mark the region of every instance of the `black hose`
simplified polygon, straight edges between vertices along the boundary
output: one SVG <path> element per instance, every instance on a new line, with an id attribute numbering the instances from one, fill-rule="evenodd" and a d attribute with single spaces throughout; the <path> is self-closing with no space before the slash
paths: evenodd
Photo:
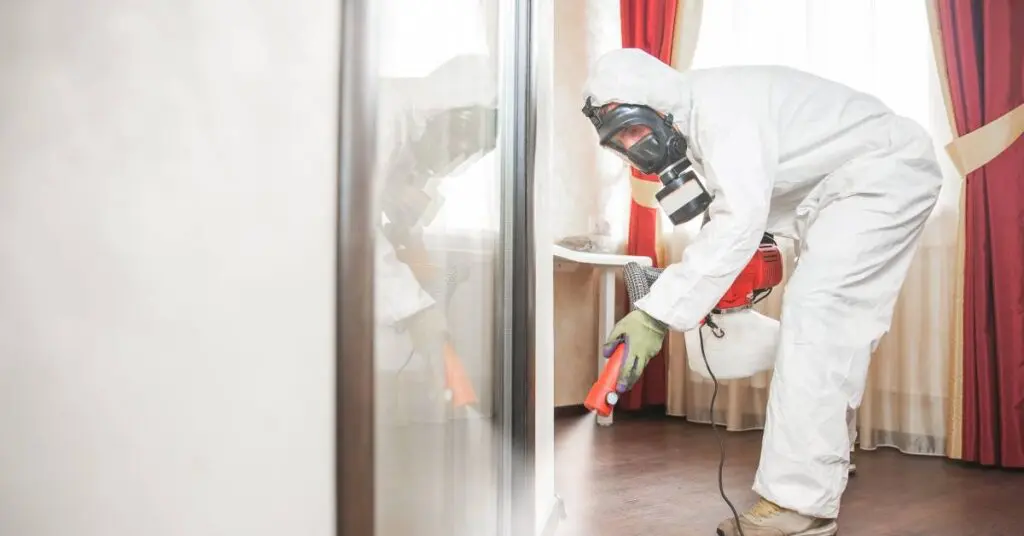
<path id="1" fill-rule="evenodd" d="M 723 475 L 725 460 L 725 451 L 724 440 L 715 423 L 715 416 L 714 409 L 719 387 L 719 383 L 712 371 L 707 358 L 704 345 L 703 330 L 703 325 L 698 330 L 701 351 L 704 362 L 708 372 L 714 384 L 714 388 L 710 404 L 710 418 L 711 426 L 719 442 L 720 452 L 720 459 L 718 469 L 718 487 L 721 496 L 728 506 L 732 513 L 734 518 L 737 530 L 741 536 L 745 536 L 742 529 L 737 511 L 724 490 Z"/>

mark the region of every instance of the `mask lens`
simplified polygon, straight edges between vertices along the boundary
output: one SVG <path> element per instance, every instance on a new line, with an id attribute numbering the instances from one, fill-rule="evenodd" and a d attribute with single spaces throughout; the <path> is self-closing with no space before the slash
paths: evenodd
<path id="1" fill-rule="evenodd" d="M 663 148 L 649 125 L 631 125 L 614 134 L 608 141 L 606 145 L 632 166 L 645 173 L 652 173 L 662 159 Z"/>
<path id="2" fill-rule="evenodd" d="M 618 132 L 612 137 L 611 142 L 619 147 L 627 154 L 635 145 L 646 137 L 652 134 L 651 128 L 645 125 L 632 125 Z"/>
<path id="3" fill-rule="evenodd" d="M 643 125 L 632 125 L 617 132 L 605 141 L 604 147 L 611 150 L 617 157 L 622 159 L 628 164 L 635 167 L 639 166 L 646 159 L 638 158 L 638 151 L 644 146 L 654 139 L 650 127 Z"/>

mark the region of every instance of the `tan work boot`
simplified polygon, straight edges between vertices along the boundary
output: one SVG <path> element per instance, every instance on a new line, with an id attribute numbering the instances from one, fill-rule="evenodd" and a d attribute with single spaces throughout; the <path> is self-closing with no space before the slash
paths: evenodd
<path id="1" fill-rule="evenodd" d="M 838 530 L 838 526 L 835 520 L 829 519 L 820 519 L 802 515 L 793 511 L 782 508 L 767 500 L 762 499 L 745 513 L 740 516 L 740 524 L 743 536 L 834 536 Z M 730 517 L 719 525 L 717 529 L 718 536 L 740 536 L 740 532 L 736 527 L 734 518 Z"/>

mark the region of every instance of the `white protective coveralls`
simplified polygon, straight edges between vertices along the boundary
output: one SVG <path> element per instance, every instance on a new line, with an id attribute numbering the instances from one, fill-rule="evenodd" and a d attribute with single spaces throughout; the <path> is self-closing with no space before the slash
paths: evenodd
<path id="1" fill-rule="evenodd" d="M 896 115 L 875 97 L 794 69 L 769 66 L 731 67 L 678 72 L 636 48 L 610 51 L 596 63 L 584 91 L 598 106 L 611 102 L 642 104 L 671 116 L 686 140 L 691 161 L 713 196 L 710 221 L 683 253 L 681 261 L 668 267 L 637 307 L 679 331 L 696 329 L 750 259 L 765 231 L 797 240 L 797 263 L 783 297 L 781 329 L 770 392 L 760 463 L 753 488 L 763 498 L 804 515 L 836 519 L 847 480 L 850 449 L 848 414 L 861 403 L 871 352 L 890 325 L 895 302 L 925 224 L 937 200 L 942 179 L 930 137 L 917 123 Z"/>

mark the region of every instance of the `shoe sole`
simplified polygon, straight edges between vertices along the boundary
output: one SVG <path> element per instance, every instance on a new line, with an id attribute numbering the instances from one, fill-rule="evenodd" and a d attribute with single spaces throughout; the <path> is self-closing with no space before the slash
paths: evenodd
<path id="1" fill-rule="evenodd" d="M 825 526 L 805 531 L 792 536 L 835 536 L 838 532 L 838 526 L 837 522 L 833 521 Z"/>
<path id="2" fill-rule="evenodd" d="M 838 532 L 838 526 L 837 522 L 833 521 L 830 523 L 822 527 L 818 527 L 790 535 L 788 536 L 835 536 Z M 717 536 L 726 536 L 720 529 L 716 529 Z"/>

